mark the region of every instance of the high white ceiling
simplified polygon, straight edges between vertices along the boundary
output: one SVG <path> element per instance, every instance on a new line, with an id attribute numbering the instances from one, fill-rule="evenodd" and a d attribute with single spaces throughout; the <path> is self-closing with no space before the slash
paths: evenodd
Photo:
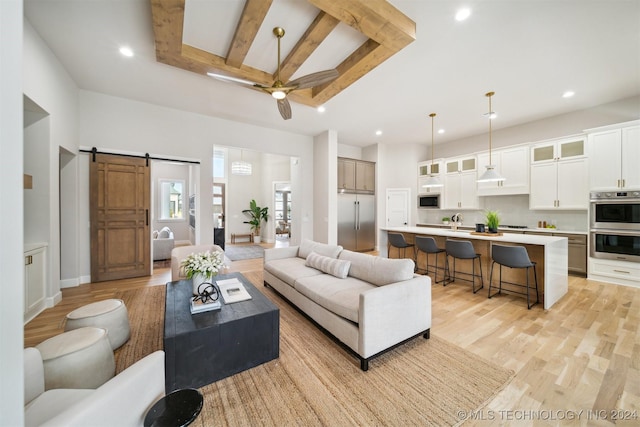
<path id="1" fill-rule="evenodd" d="M 640 94 L 640 0 L 471 0 L 462 2 L 447 0 L 393 0 L 393 5 L 416 23 L 416 40 L 327 102 L 324 114 L 315 109 L 292 101 L 293 119 L 284 121 L 269 95 L 156 62 L 150 0 L 24 0 L 25 15 L 81 89 L 313 136 L 329 129 L 337 131 L 339 143 L 363 147 L 375 143 L 423 143 L 431 141 L 430 112 L 437 112 L 436 127 L 447 131 L 435 138 L 437 144 L 487 132 L 488 101 L 484 94 L 494 90 L 493 109 L 499 116 L 492 125 L 495 130 L 601 104 Z M 245 2 L 230 0 L 186 0 L 183 42 L 224 55 Z M 276 70 L 276 41 L 271 28 L 281 25 L 287 32 L 282 41 L 282 57 L 286 56 L 318 11 L 304 0 L 275 0 L 244 63 L 265 70 Z M 342 23 L 298 71 L 294 77 L 336 66 L 343 58 L 363 41 L 362 35 Z M 457 9 L 464 5 L 472 9 L 471 17 L 462 23 L 453 19 Z M 117 51 L 121 45 L 129 45 L 135 52 L 134 58 L 125 58 Z M 561 98 L 566 90 L 576 91 L 574 98 Z"/>

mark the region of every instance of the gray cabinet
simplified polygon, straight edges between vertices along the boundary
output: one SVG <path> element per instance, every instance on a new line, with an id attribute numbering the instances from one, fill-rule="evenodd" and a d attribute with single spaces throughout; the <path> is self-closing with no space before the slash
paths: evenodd
<path id="1" fill-rule="evenodd" d="M 525 231 L 525 234 L 541 235 L 562 237 L 566 237 L 568 240 L 568 272 L 583 275 L 587 275 L 587 235 L 562 233 L 535 232 Z"/>
<path id="2" fill-rule="evenodd" d="M 338 158 L 338 191 L 344 191 L 375 193 L 375 163 L 353 159 L 345 158 Z"/>

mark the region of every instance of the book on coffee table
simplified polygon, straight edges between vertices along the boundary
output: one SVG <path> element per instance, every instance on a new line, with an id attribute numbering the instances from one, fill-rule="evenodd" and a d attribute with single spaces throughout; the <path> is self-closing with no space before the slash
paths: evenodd
<path id="1" fill-rule="evenodd" d="M 215 282 L 218 286 L 225 304 L 233 303 L 251 299 L 251 296 L 240 281 L 236 277 L 231 279 L 219 280 Z"/>
<path id="2" fill-rule="evenodd" d="M 200 300 L 195 301 L 192 297 L 190 307 L 191 314 L 193 314 L 210 311 L 212 310 L 216 310 L 221 308 L 221 304 L 219 300 L 211 302 L 204 303 Z"/>

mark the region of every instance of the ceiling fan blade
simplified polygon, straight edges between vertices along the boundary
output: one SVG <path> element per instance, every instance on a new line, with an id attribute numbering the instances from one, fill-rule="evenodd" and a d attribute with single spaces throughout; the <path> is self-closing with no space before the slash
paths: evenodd
<path id="1" fill-rule="evenodd" d="M 334 79 L 339 76 L 339 72 L 334 69 L 330 69 L 306 75 L 299 78 L 291 81 L 287 83 L 287 86 L 294 86 L 298 89 L 303 89 L 313 87 L 325 83 Z"/>
<path id="2" fill-rule="evenodd" d="M 289 102 L 286 97 L 285 99 L 277 100 L 277 105 L 280 113 L 283 119 L 286 120 L 291 119 L 292 115 L 291 107 Z"/>
<path id="3" fill-rule="evenodd" d="M 225 75 L 208 72 L 207 75 L 216 79 L 227 82 L 231 82 L 243 84 L 252 86 L 256 86 L 263 87 L 254 82 L 234 77 Z"/>

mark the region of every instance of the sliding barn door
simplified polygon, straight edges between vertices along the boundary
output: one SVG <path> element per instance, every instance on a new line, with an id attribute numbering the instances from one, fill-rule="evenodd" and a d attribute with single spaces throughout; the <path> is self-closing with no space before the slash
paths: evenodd
<path id="1" fill-rule="evenodd" d="M 149 220 L 150 198 L 150 169 L 146 159 L 102 154 L 95 154 L 95 161 L 90 160 L 90 201 L 91 245 L 91 282 L 144 276 L 150 274 L 150 235 Z"/>

